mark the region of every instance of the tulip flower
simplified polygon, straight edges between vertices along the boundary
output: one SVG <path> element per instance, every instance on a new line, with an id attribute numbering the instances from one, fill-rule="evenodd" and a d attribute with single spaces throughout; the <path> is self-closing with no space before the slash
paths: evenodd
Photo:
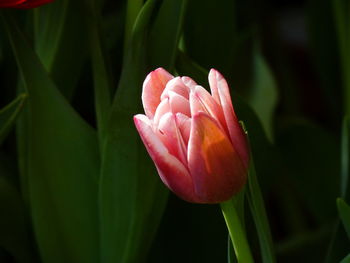
<path id="1" fill-rule="evenodd" d="M 242 188 L 246 181 L 249 158 L 248 148 L 245 135 L 234 112 L 227 82 L 219 72 L 213 69 L 209 72 L 209 81 L 211 94 L 189 77 L 174 77 L 164 69 L 158 68 L 147 76 L 143 84 L 142 99 L 145 115 L 139 114 L 134 116 L 134 123 L 148 152 L 155 164 L 161 179 L 168 188 L 181 198 L 187 201 L 197 203 L 218 203 L 228 200 Z"/>
<path id="2" fill-rule="evenodd" d="M 0 8 L 16 8 L 23 9 L 34 8 L 42 5 L 54 1 L 52 0 L 0 0 Z"/>

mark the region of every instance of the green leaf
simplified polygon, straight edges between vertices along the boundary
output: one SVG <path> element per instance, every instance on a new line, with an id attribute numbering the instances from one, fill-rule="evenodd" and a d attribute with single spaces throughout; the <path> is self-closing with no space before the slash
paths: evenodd
<path id="1" fill-rule="evenodd" d="M 188 1 L 184 0 L 177 1 L 171 0 L 163 0 L 162 4 L 150 30 L 149 36 L 149 40 L 147 44 L 150 50 L 148 56 L 148 66 L 152 69 L 162 66 L 171 71 L 174 67 L 180 36 L 182 32 L 183 23 L 185 11 L 185 7 Z"/>
<path id="2" fill-rule="evenodd" d="M 350 148 L 349 139 L 349 119 L 346 117 L 344 117 L 342 128 L 341 149 L 341 159 L 340 182 L 340 187 L 339 192 L 341 197 L 346 201 L 348 201 L 348 188 L 349 166 L 349 146 Z M 341 224 L 339 218 L 334 226 L 331 239 L 328 248 L 327 256 L 325 262 L 338 262 L 344 255 L 348 250 L 349 242 L 344 230 Z"/>
<path id="3" fill-rule="evenodd" d="M 85 10 L 84 5 L 86 1 L 78 1 L 62 0 L 60 1 L 55 1 L 49 5 L 45 5 L 34 10 L 34 17 L 35 49 L 40 59 L 59 89 L 66 98 L 70 99 L 73 95 L 83 64 L 86 58 L 87 45 L 81 43 L 87 43 L 86 27 L 83 13 Z"/>
<path id="4" fill-rule="evenodd" d="M 256 175 L 253 159 L 251 156 L 249 169 L 248 180 L 248 190 L 247 194 L 251 212 L 255 223 L 258 234 L 261 252 L 262 258 L 262 262 L 267 263 L 271 263 L 276 262 L 274 253 L 273 244 L 270 227 L 265 209 L 264 201 L 262 195 Z"/>
<path id="5" fill-rule="evenodd" d="M 102 172 L 100 183 L 101 252 L 102 262 L 140 262 L 144 260 L 161 217 L 167 198 L 167 192 L 161 183 L 154 166 L 140 140 L 133 123 L 133 115 L 141 113 L 142 109 L 140 100 L 143 81 L 149 69 L 161 66 L 169 70 L 174 62 L 184 10 L 185 1 L 171 0 L 162 1 L 157 13 L 155 9 L 156 1 L 150 0 L 145 3 L 140 13 L 135 25 L 123 67 L 121 78 L 113 104 L 103 150 L 102 165 Z M 166 54 L 161 53 L 149 43 L 155 44 L 156 36 L 164 36 L 164 40 L 158 37 L 157 41 L 163 41 L 162 50 L 167 50 Z M 150 24 L 153 17 L 154 23 Z"/>
<path id="6" fill-rule="evenodd" d="M 237 261 L 234 250 L 233 248 L 231 239 L 229 233 L 228 235 L 228 239 L 227 248 L 228 246 L 227 253 L 227 262 L 230 263 L 237 263 Z"/>
<path id="7" fill-rule="evenodd" d="M 101 35 L 102 35 L 100 22 L 101 18 L 97 10 L 95 1 L 88 1 L 87 6 L 88 10 L 86 19 L 88 27 L 90 50 L 92 61 L 92 65 L 94 81 L 95 104 L 95 108 L 97 120 L 97 125 L 99 137 L 100 144 L 101 146 L 105 136 L 106 131 L 106 127 L 110 111 L 111 103 L 112 77 L 111 71 L 107 62 L 107 55 L 106 55 Z"/>
<path id="8" fill-rule="evenodd" d="M 37 262 L 37 260 L 33 252 L 34 248 L 31 243 L 28 226 L 28 220 L 23 202 L 17 190 L 3 174 L 5 174 L 1 166 L 0 187 L 0 209 L 1 213 L 0 222 L 0 246 L 7 250 L 15 259 L 18 263 Z"/>
<path id="9" fill-rule="evenodd" d="M 347 234 L 350 239 L 350 207 L 343 199 L 339 198 L 337 200 L 337 205 L 339 214 L 346 231 Z"/>
<path id="10" fill-rule="evenodd" d="M 267 64 L 261 53 L 257 50 L 255 50 L 253 60 L 254 60 L 253 67 L 253 78 L 252 87 L 249 91 L 248 99 L 247 100 L 249 104 L 254 110 L 259 118 L 262 124 L 269 139 L 272 141 L 273 135 L 273 121 L 274 111 L 276 107 L 277 103 L 277 90 L 276 83 L 273 77 L 272 73 Z"/>
<path id="11" fill-rule="evenodd" d="M 349 254 L 339 263 L 350 263 L 350 254 Z"/>
<path id="12" fill-rule="evenodd" d="M 97 187 L 99 166 L 98 146 L 96 133 L 73 109 L 67 102 L 51 80 L 31 48 L 11 17 L 4 13 L 2 17 L 15 54 L 16 59 L 28 96 L 29 125 L 27 130 L 28 136 L 28 165 L 27 169 L 30 207 L 31 208 L 34 231 L 41 257 L 43 262 L 89 262 L 93 263 L 98 261 Z"/>
<path id="13" fill-rule="evenodd" d="M 25 93 L 21 94 L 14 100 L 9 104 L 2 109 L 0 109 L 0 144 L 2 143 L 11 129 L 17 117 L 22 109 L 27 96 Z"/>
<path id="14" fill-rule="evenodd" d="M 133 27 L 135 23 L 135 21 L 142 7 L 143 3 L 143 1 L 141 0 L 127 0 L 127 11 L 125 27 L 124 47 L 124 50 L 127 50 L 128 47 L 127 46 L 129 42 L 133 32 Z"/>

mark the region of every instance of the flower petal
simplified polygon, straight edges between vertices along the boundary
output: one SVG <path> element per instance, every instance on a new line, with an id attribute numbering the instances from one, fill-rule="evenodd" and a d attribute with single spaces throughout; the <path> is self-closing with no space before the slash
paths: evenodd
<path id="1" fill-rule="evenodd" d="M 181 198 L 187 201 L 192 202 L 196 202 L 197 198 L 194 193 L 192 179 L 188 171 L 182 163 L 175 157 L 170 154 L 167 149 L 161 141 L 152 130 L 152 125 L 150 120 L 144 115 L 139 114 L 134 116 L 134 122 L 136 127 L 147 150 L 150 155 L 156 166 L 161 179 L 165 185 L 169 188 Z"/>
<path id="2" fill-rule="evenodd" d="M 168 150 L 170 154 L 176 157 L 186 166 L 187 164 L 187 159 L 186 157 L 187 151 L 186 147 L 176 123 L 175 115 L 172 113 L 166 113 L 161 117 L 156 134 L 162 141 Z"/>
<path id="3" fill-rule="evenodd" d="M 190 105 L 188 99 L 172 91 L 169 91 L 169 102 L 171 110 L 175 115 L 178 112 L 182 113 L 190 117 L 191 115 Z"/>
<path id="4" fill-rule="evenodd" d="M 146 114 L 148 118 L 153 118 L 157 107 L 160 103 L 161 99 L 160 98 L 163 91 L 166 85 L 173 77 L 171 74 L 162 68 L 158 68 L 147 75 L 147 76 L 143 84 L 142 99 L 143 106 Z"/>
<path id="5" fill-rule="evenodd" d="M 190 104 L 191 116 L 193 116 L 199 112 L 203 112 L 209 114 L 209 113 L 202 103 L 201 102 L 195 92 L 195 89 L 191 89 L 190 94 L 190 99 L 189 97 Z"/>
<path id="6" fill-rule="evenodd" d="M 223 113 L 223 109 L 221 107 L 209 93 L 209 92 L 202 87 L 197 85 L 194 89 L 194 93 L 195 95 L 199 100 L 201 104 L 206 110 L 209 114 L 211 116 L 218 121 L 219 124 L 222 129 L 228 134 L 228 130 L 225 118 Z"/>
<path id="7" fill-rule="evenodd" d="M 226 134 L 221 130 L 214 119 L 205 113 L 201 112 L 192 117 L 192 126 L 188 148 L 188 165 L 194 184 L 195 193 L 202 202 L 207 203 L 217 203 L 225 201 L 230 198 L 242 188 L 246 180 L 246 170 L 238 154 L 235 150 Z"/>
<path id="8" fill-rule="evenodd" d="M 215 69 L 211 69 L 209 75 L 209 81 L 212 94 L 214 98 L 222 107 L 228 130 L 230 135 L 231 141 L 233 145 L 238 152 L 246 168 L 248 167 L 249 163 L 249 155 L 247 143 L 245 135 L 236 115 L 233 107 L 229 89 L 228 85 L 226 81 L 222 75 L 217 71 Z"/>
<path id="9" fill-rule="evenodd" d="M 164 99 L 166 100 L 162 100 L 156 110 L 153 121 L 154 127 L 157 127 L 160 119 L 165 113 L 170 112 L 171 112 L 170 104 L 169 103 L 169 99 Z"/>
<path id="10" fill-rule="evenodd" d="M 197 84 L 194 80 L 189 77 L 185 76 L 181 77 L 182 80 L 185 85 L 191 89 L 195 87 Z"/>
<path id="11" fill-rule="evenodd" d="M 189 98 L 189 87 L 185 85 L 181 78 L 179 77 L 178 77 L 171 79 L 166 85 L 166 86 L 162 94 L 161 95 L 161 100 L 162 100 L 169 97 L 169 92 L 171 91 L 176 93 L 187 99 Z"/>
<path id="12" fill-rule="evenodd" d="M 176 113 L 176 122 L 186 146 L 187 146 L 189 139 L 191 128 L 191 118 L 181 113 Z"/>

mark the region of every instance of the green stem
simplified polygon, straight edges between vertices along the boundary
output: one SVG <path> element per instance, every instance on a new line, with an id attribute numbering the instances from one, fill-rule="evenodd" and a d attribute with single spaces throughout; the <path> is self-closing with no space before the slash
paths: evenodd
<path id="1" fill-rule="evenodd" d="M 239 263 L 252 263 L 254 262 L 248 242 L 238 214 L 236 208 L 231 200 L 229 200 L 220 204 L 226 223 L 232 242 L 238 262 Z"/>

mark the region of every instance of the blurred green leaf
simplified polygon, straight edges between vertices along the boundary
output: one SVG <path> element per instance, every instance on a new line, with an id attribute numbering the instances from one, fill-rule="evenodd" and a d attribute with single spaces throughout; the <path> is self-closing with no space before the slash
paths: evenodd
<path id="1" fill-rule="evenodd" d="M 133 115 L 142 111 L 141 98 L 142 83 L 148 70 L 161 66 L 170 70 L 175 58 L 184 9 L 185 1 L 169 0 L 162 1 L 157 13 L 155 11 L 156 1 L 148 0 L 145 4 L 139 15 L 135 25 L 125 60 L 121 77 L 113 105 L 103 150 L 102 173 L 100 184 L 101 234 L 102 262 L 139 262 L 144 260 L 161 217 L 167 198 L 167 192 L 157 176 L 155 169 L 139 138 L 133 123 Z M 163 43 L 162 50 L 167 50 L 166 54 L 162 53 L 153 46 L 152 37 L 156 37 Z M 154 18 L 154 22 L 151 27 L 151 19 Z M 163 36 L 164 40 L 158 37 Z"/>
<path id="2" fill-rule="evenodd" d="M 267 263 L 271 263 L 276 262 L 273 246 L 273 243 L 270 228 L 262 195 L 256 175 L 253 158 L 251 157 L 249 169 L 248 180 L 248 190 L 247 192 L 250 209 L 252 215 L 255 223 L 259 239 L 260 248 L 262 257 L 262 262 Z"/>
<path id="3" fill-rule="evenodd" d="M 162 66 L 171 71 L 174 67 L 180 36 L 182 32 L 185 11 L 185 7 L 187 4 L 187 0 L 173 1 L 175 0 L 163 0 L 162 3 L 150 29 L 149 35 L 149 39 L 147 43 L 148 48 L 150 49 L 147 58 L 148 68 L 153 69 Z"/>
<path id="4" fill-rule="evenodd" d="M 339 214 L 346 231 L 347 233 L 349 239 L 350 237 L 350 207 L 343 199 L 339 198 L 337 200 L 337 205 Z"/>
<path id="5" fill-rule="evenodd" d="M 339 59 L 340 57 L 341 66 L 343 90 L 344 108 L 345 114 L 350 115 L 350 77 L 349 73 L 350 69 L 350 53 L 348 47 L 350 43 L 349 41 L 350 25 L 348 18 L 348 13 L 350 6 L 348 1 L 340 0 L 333 0 L 332 3 L 333 14 L 334 18 L 333 22 L 334 22 L 337 33 L 338 41 Z"/>
<path id="6" fill-rule="evenodd" d="M 85 19 L 87 21 L 89 37 L 91 58 L 92 60 L 92 65 L 94 80 L 95 106 L 96 115 L 97 119 L 97 126 L 99 137 L 100 146 L 101 146 L 105 136 L 111 104 L 112 79 L 112 75 L 108 63 L 107 56 L 105 53 L 104 45 L 102 37 L 101 26 L 100 22 L 101 20 L 100 14 L 97 10 L 96 5 L 96 1 L 88 1 L 87 6 L 88 11 Z"/>
<path id="7" fill-rule="evenodd" d="M 340 183 L 340 196 L 346 201 L 348 201 L 348 188 L 349 166 L 349 151 L 350 147 L 349 140 L 349 119 L 346 117 L 344 117 L 342 128 L 341 149 L 341 160 Z M 349 242 L 344 229 L 340 222 L 339 218 L 334 226 L 332 236 L 328 248 L 327 256 L 325 262 L 337 262 L 348 252 Z"/>
<path id="8" fill-rule="evenodd" d="M 0 185 L 0 209 L 1 213 L 0 220 L 0 247 L 4 248 L 15 258 L 16 262 L 22 263 L 33 262 L 38 262 L 33 252 L 34 248 L 32 245 L 28 229 L 29 225 L 29 221 L 25 212 L 25 208 L 18 192 L 8 179 L 7 180 L 3 174 L 4 172 L 1 168 Z"/>
<path id="9" fill-rule="evenodd" d="M 45 5 L 34 10 L 34 22 L 35 44 L 35 49 L 44 66 L 64 96 L 69 99 L 73 96 L 80 73 L 84 62 L 86 58 L 86 53 L 88 45 L 84 44 L 88 42 L 85 22 L 83 14 L 85 10 L 84 5 L 84 1 L 78 1 L 62 0 L 60 1 L 55 1 L 49 5 Z"/>
<path id="10" fill-rule="evenodd" d="M 138 15 L 142 7 L 143 3 L 143 1 L 141 0 L 127 0 L 127 5 L 125 29 L 124 46 L 124 48 L 125 52 L 128 48 L 128 44 L 132 35 L 133 31 L 133 27 L 137 18 Z"/>
<path id="11" fill-rule="evenodd" d="M 277 86 L 271 71 L 268 65 L 262 55 L 258 50 L 255 50 L 253 58 L 253 76 L 252 87 L 249 91 L 248 99 L 247 100 L 249 104 L 254 110 L 259 118 L 269 139 L 272 141 L 273 137 L 273 123 L 274 111 L 276 107 L 277 101 Z"/>
<path id="12" fill-rule="evenodd" d="M 98 261 L 97 187 L 99 166 L 98 146 L 96 133 L 72 108 L 57 89 L 40 63 L 36 55 L 30 47 L 12 19 L 8 14 L 4 13 L 3 18 L 15 55 L 24 85 L 28 93 L 29 126 L 28 131 L 28 181 L 30 206 L 32 214 L 32 220 L 40 254 L 43 262 L 89 262 L 94 263 Z"/>
<path id="13" fill-rule="evenodd" d="M 350 254 L 349 254 L 339 263 L 350 263 Z"/>
<path id="14" fill-rule="evenodd" d="M 21 110 L 26 99 L 27 95 L 23 93 L 24 94 L 21 94 L 14 100 L 9 104 L 0 110 L 0 144 L 2 143 L 15 122 L 15 121 Z"/>

